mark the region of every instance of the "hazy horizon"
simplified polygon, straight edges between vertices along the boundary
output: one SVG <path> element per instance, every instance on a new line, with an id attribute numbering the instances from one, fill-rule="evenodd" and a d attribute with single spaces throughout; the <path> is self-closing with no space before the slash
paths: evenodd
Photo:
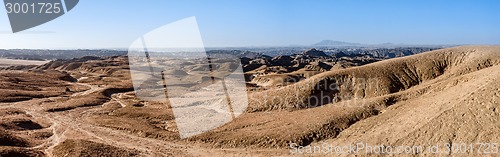
<path id="1" fill-rule="evenodd" d="M 363 46 L 326 46 L 304 45 L 300 45 L 278 46 L 205 46 L 206 50 L 229 49 L 237 50 L 240 49 L 255 49 L 276 48 L 317 48 L 315 49 L 322 48 L 340 48 L 338 49 L 347 48 L 396 48 L 419 47 L 443 47 L 466 46 L 470 45 L 491 46 L 500 46 L 500 44 L 424 44 L 418 45 L 406 44 L 400 43 L 402 44 L 396 44 L 392 47 L 376 46 L 380 44 L 367 44 Z M 129 48 L 0 48 L 0 50 L 57 50 L 106 50 L 123 51 L 127 51 Z M 383 42 L 379 45 L 384 44 Z"/>
<path id="2" fill-rule="evenodd" d="M 148 32 L 164 25 L 195 15 L 205 47 L 273 47 L 308 46 L 324 40 L 334 40 L 364 44 L 401 43 L 409 45 L 496 45 L 500 44 L 500 21 L 494 19 L 500 16 L 500 11 L 496 8 L 500 5 L 499 1 L 432 1 L 428 0 L 411 2 L 389 0 L 377 1 L 269 1 L 262 0 L 249 1 L 236 1 L 218 0 L 214 1 L 150 1 L 146 2 L 130 1 L 82 1 L 71 11 L 59 18 L 32 29 L 14 34 L 10 32 L 10 27 L 5 8 L 0 9 L 0 49 L 102 49 L 127 48 L 135 39 Z"/>

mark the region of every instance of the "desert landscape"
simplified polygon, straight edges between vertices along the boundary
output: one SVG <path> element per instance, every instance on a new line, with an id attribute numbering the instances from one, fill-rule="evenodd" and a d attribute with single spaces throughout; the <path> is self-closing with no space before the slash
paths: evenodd
<path id="1" fill-rule="evenodd" d="M 483 146 L 475 143 L 491 144 L 500 142 L 500 46 L 459 46 L 397 56 L 370 55 L 366 53 L 350 54 L 340 53 L 328 54 L 320 49 L 309 48 L 295 54 L 268 56 L 257 53 L 240 52 L 236 55 L 240 60 L 246 82 L 246 93 L 248 97 L 248 107 L 230 122 L 207 132 L 181 139 L 173 111 L 174 104 L 157 101 L 146 101 L 137 97 L 130 74 L 129 59 L 126 55 L 112 56 L 89 56 L 70 59 L 54 60 L 41 65 L 18 65 L 1 68 L 0 73 L 0 156 L 152 156 L 296 156 L 309 155 L 315 156 L 334 155 L 395 155 L 388 153 L 366 152 L 366 149 L 347 153 L 316 151 L 327 145 L 346 146 L 359 144 L 388 147 L 405 146 L 422 146 L 424 150 L 397 154 L 415 156 L 436 154 L 426 151 L 437 144 L 440 148 L 436 155 L 456 155 L 460 156 L 493 155 L 498 145 Z M 182 70 L 166 71 L 174 75 L 200 74 L 199 70 L 207 66 L 222 71 L 229 72 L 239 66 L 239 62 L 223 62 L 215 58 L 209 65 L 202 65 L 195 61 L 181 64 Z M 172 84 L 186 87 L 187 82 L 197 82 L 202 85 L 193 88 L 209 87 L 211 81 L 223 79 L 228 74 L 222 73 L 211 74 L 212 80 L 201 77 L 182 78 Z M 467 151 L 452 149 L 466 143 Z"/>

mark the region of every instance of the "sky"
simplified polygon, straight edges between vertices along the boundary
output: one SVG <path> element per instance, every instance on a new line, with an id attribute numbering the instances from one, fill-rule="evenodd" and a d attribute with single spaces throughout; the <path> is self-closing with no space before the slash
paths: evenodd
<path id="1" fill-rule="evenodd" d="M 161 26 L 192 16 L 196 17 L 204 45 L 208 47 L 280 46 L 303 45 L 310 45 L 323 40 L 334 40 L 370 44 L 389 43 L 422 44 L 465 44 L 500 45 L 500 1 L 494 0 L 418 0 L 413 1 L 407 0 L 237 0 L 98 0 L 81 0 L 75 8 L 61 17 L 32 29 L 17 33 L 12 33 L 6 11 L 4 7 L 0 7 L 0 49 L 70 49 L 127 48 L 133 42 L 142 35 Z"/>

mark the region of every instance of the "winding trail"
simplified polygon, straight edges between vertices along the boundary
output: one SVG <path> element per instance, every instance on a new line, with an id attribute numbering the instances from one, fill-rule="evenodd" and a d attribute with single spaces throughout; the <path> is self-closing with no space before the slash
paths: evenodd
<path id="1" fill-rule="evenodd" d="M 24 111 L 35 119 L 42 119 L 51 123 L 50 127 L 44 129 L 51 130 L 53 135 L 42 143 L 28 149 L 37 150 L 43 150 L 47 156 L 54 156 L 52 153 L 55 147 L 63 142 L 67 139 L 85 139 L 120 147 L 138 150 L 144 153 L 148 156 L 168 156 L 174 154 L 183 154 L 180 150 L 185 150 L 190 149 L 189 146 L 174 143 L 155 139 L 139 137 L 125 132 L 104 127 L 94 125 L 85 121 L 84 116 L 89 115 L 98 111 L 100 106 L 92 107 L 79 108 L 59 113 L 55 112 L 46 112 L 46 108 L 43 107 L 44 103 L 59 97 L 54 97 L 50 98 L 43 98 L 13 103 L 4 103 L 0 104 L 0 109 L 4 109 L 8 108 L 12 109 L 16 109 Z M 102 87 L 81 83 L 74 83 L 77 85 L 89 87 L 89 89 L 84 91 L 72 94 L 70 97 L 77 97 L 86 96 L 105 88 Z M 120 99 L 127 96 L 122 93 L 116 93 L 111 96 L 111 101 L 115 101 L 121 105 L 121 107 L 126 107 L 126 104 L 119 100 Z"/>
<path id="2" fill-rule="evenodd" d="M 121 107 L 123 108 L 127 106 L 127 105 L 120 100 L 121 98 L 122 100 L 125 95 L 124 93 L 116 93 L 112 95 L 111 94 L 111 99 L 115 101 L 120 104 Z"/>
<path id="3" fill-rule="evenodd" d="M 44 152 L 46 156 L 53 157 L 54 148 L 68 139 L 83 139 L 128 149 L 140 151 L 144 156 L 200 156 L 223 155 L 233 154 L 234 155 L 245 155 L 250 155 L 247 149 L 216 149 L 206 148 L 200 145 L 189 143 L 189 144 L 184 141 L 166 141 L 157 139 L 140 137 L 128 132 L 100 126 L 94 124 L 86 121 L 86 117 L 91 116 L 101 111 L 104 104 L 98 106 L 78 108 L 61 112 L 47 112 L 46 103 L 52 103 L 56 99 L 64 98 L 61 96 L 59 97 L 39 98 L 13 103 L 0 103 L 0 109 L 15 109 L 24 111 L 34 119 L 41 119 L 51 124 L 43 130 L 49 130 L 53 134 L 41 143 L 27 149 L 36 150 L 40 150 Z M 70 100 L 73 97 L 81 97 L 90 96 L 95 92 L 106 89 L 104 87 L 82 83 L 74 83 L 73 85 L 89 87 L 87 90 L 75 93 L 70 96 Z M 127 107 L 127 104 L 120 99 L 125 99 L 131 97 L 125 93 L 113 93 L 109 102 L 117 102 L 121 108 Z"/>

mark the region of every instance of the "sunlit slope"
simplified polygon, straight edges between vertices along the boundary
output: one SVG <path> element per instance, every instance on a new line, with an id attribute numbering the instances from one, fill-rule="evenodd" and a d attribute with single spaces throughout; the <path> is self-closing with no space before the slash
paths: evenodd
<path id="1" fill-rule="evenodd" d="M 249 112 L 275 110 L 293 110 L 319 106 L 333 102 L 358 98 L 371 98 L 385 95 L 405 90 L 417 85 L 428 82 L 434 82 L 445 79 L 462 75 L 495 65 L 500 64 L 500 47 L 490 46 L 464 46 L 459 47 L 437 50 L 411 56 L 387 60 L 374 63 L 363 66 L 326 72 L 292 85 L 281 88 L 269 90 L 251 95 L 253 99 L 248 110 Z M 310 101 L 311 96 L 322 96 L 325 100 L 318 102 Z M 329 102 L 326 97 L 331 97 Z"/>
<path id="2" fill-rule="evenodd" d="M 416 140 L 428 142 L 436 142 L 436 140 L 452 140 L 467 136 L 458 137 L 459 133 L 472 133 L 477 138 L 484 138 L 493 140 L 497 137 L 487 135 L 495 131 L 499 132 L 496 119 L 500 119 L 497 107 L 499 103 L 498 93 L 500 62 L 500 47 L 485 46 L 477 47 L 466 46 L 433 51 L 413 56 L 383 61 L 364 66 L 338 71 L 327 72 L 290 86 L 258 93 L 251 95 L 254 102 L 270 100 L 263 104 L 253 104 L 249 112 L 230 123 L 215 130 L 190 139 L 209 143 L 215 146 L 230 147 L 248 146 L 253 147 L 286 148 L 290 142 L 305 145 L 326 139 L 352 141 L 366 140 L 368 142 L 380 143 L 392 141 L 388 144 L 401 143 L 410 143 Z M 332 103 L 328 102 L 318 107 L 306 103 L 308 98 L 320 92 L 341 95 L 355 95 L 349 99 L 340 99 Z M 323 84 L 327 80 L 336 83 L 339 87 L 333 91 L 329 91 L 324 88 L 317 89 L 309 84 Z M 440 132 L 450 139 L 433 135 Z M 424 127 L 435 128 L 418 131 Z M 351 85 L 362 84 L 363 86 Z"/>

